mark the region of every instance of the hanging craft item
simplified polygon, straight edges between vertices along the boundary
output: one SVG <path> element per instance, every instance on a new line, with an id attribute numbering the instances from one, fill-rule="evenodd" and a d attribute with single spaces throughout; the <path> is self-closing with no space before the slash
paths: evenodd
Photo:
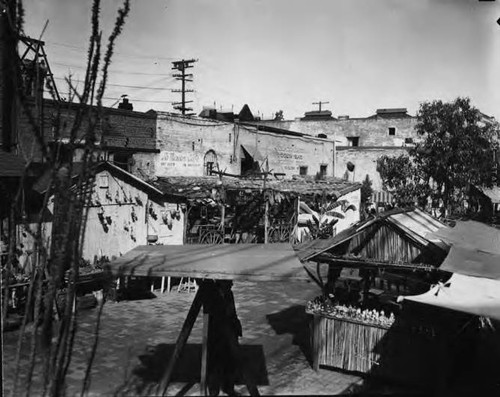
<path id="1" fill-rule="evenodd" d="M 151 217 L 155 220 L 159 217 L 158 216 L 154 210 L 153 203 L 150 203 L 149 207 L 149 211 L 148 211 Z"/>
<path id="2" fill-rule="evenodd" d="M 105 196 L 108 201 L 112 201 L 112 198 L 111 193 L 109 189 L 106 190 L 106 194 Z"/>
<path id="3" fill-rule="evenodd" d="M 140 197 L 138 196 L 135 197 L 136 202 L 139 206 L 143 206 L 143 203 Z"/>
<path id="4" fill-rule="evenodd" d="M 171 210 L 170 212 L 172 219 L 180 220 L 181 217 L 180 212 L 179 210 Z"/>
<path id="5" fill-rule="evenodd" d="M 131 212 L 131 216 L 132 222 L 136 222 L 138 219 L 137 215 L 136 215 L 134 207 L 132 207 Z"/>
<path id="6" fill-rule="evenodd" d="M 115 202 L 121 205 L 122 203 L 119 195 L 119 191 L 117 189 L 115 197 Z"/>
<path id="7" fill-rule="evenodd" d="M 104 208 L 101 206 L 98 211 L 97 213 L 99 221 L 100 222 L 102 226 L 104 231 L 107 233 L 109 230 L 107 219 L 105 217 Z"/>
<path id="8" fill-rule="evenodd" d="M 162 212 L 162 217 L 163 223 L 169 227 L 170 228 L 172 228 L 173 222 L 172 215 L 170 211 L 167 210 Z"/>

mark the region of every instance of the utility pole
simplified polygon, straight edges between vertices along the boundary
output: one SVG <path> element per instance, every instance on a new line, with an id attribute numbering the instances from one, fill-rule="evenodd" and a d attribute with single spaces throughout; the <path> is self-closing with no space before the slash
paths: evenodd
<path id="1" fill-rule="evenodd" d="M 15 148 L 17 135 L 17 100 L 18 76 L 16 73 L 16 64 L 18 56 L 17 51 L 17 34 L 15 27 L 17 16 L 17 2 L 13 1 L 0 3 L 0 86 L 0 132 L 2 136 L 2 150 L 10 152 Z"/>
<path id="2" fill-rule="evenodd" d="M 316 105 L 316 104 L 319 105 L 319 111 L 320 113 L 322 109 L 321 108 L 322 104 L 329 104 L 329 102 L 321 101 L 317 102 L 314 102 L 311 104 Z"/>
<path id="3" fill-rule="evenodd" d="M 181 89 L 171 89 L 172 92 L 181 92 L 181 102 L 173 102 L 174 109 L 180 110 L 183 115 L 186 115 L 186 110 L 187 111 L 194 110 L 190 107 L 186 107 L 186 103 L 191 103 L 194 101 L 186 101 L 186 93 L 195 91 L 191 89 L 186 89 L 186 82 L 192 82 L 193 74 L 187 74 L 186 69 L 193 67 L 193 63 L 197 61 L 196 59 L 184 60 L 179 61 L 175 61 L 171 63 L 173 64 L 172 70 L 176 70 L 181 73 L 172 74 L 176 79 L 181 81 Z M 187 115 L 192 115 L 195 113 L 189 113 Z"/>

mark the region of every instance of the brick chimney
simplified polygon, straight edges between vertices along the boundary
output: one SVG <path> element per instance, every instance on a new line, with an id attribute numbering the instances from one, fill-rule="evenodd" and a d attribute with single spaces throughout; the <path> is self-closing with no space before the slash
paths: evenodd
<path id="1" fill-rule="evenodd" d="M 129 101 L 127 98 L 123 98 L 121 104 L 120 102 L 117 109 L 128 110 L 132 111 L 133 110 L 133 106 L 131 102 L 130 104 Z"/>

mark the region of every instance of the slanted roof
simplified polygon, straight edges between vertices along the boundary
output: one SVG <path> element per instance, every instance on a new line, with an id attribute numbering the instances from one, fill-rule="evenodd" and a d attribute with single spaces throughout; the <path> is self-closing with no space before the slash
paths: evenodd
<path id="1" fill-rule="evenodd" d="M 240 121 L 254 121 L 255 119 L 248 105 L 249 104 L 245 104 L 240 111 L 238 115 L 238 117 Z"/>
<path id="2" fill-rule="evenodd" d="M 245 191 L 249 193 L 262 191 L 264 184 L 263 179 L 256 179 L 229 177 L 223 177 L 222 180 L 215 176 L 205 176 L 201 177 L 159 177 L 151 183 L 165 194 L 172 196 L 183 197 L 191 200 L 212 198 L 213 190 L 223 188 L 227 191 Z M 361 184 L 349 182 L 334 178 L 327 178 L 323 180 L 317 180 L 299 178 L 291 180 L 266 180 L 266 187 L 277 192 L 286 193 L 296 196 L 308 196 L 321 195 L 325 194 L 331 197 L 337 198 L 360 188 Z"/>
<path id="3" fill-rule="evenodd" d="M 283 243 L 279 244 L 226 244 L 214 245 L 202 244 L 196 245 L 140 246 L 133 249 L 123 256 L 111 262 L 107 267 L 114 275 L 165 277 L 189 277 L 207 279 L 219 279 L 259 281 L 310 280 L 306 271 L 297 258 L 290 244 Z"/>
<path id="4" fill-rule="evenodd" d="M 436 238 L 432 237 L 426 237 L 427 234 L 448 227 L 431 216 L 418 209 L 414 208 L 405 210 L 401 209 L 397 209 L 383 213 L 375 217 L 360 222 L 355 225 L 328 239 L 323 240 L 319 239 L 300 245 L 296 248 L 300 252 L 299 257 L 303 260 L 312 260 L 316 257 L 339 246 L 344 243 L 360 236 L 361 242 L 357 240 L 356 244 L 360 246 L 364 246 L 368 245 L 368 241 L 375 236 L 376 228 L 387 224 L 392 230 L 406 240 L 419 249 L 425 249 L 436 250 L 442 254 L 446 253 L 448 247 L 443 242 Z"/>
<path id="5" fill-rule="evenodd" d="M 96 169 L 95 170 L 96 174 L 104 170 L 107 170 L 125 180 L 132 185 L 139 186 L 141 189 L 159 196 L 164 194 L 155 187 L 121 168 L 111 163 L 104 161 L 95 165 Z M 51 170 L 47 169 L 34 184 L 33 189 L 34 190 L 41 194 L 45 193 L 49 187 L 51 175 Z M 74 179 L 80 175 L 83 171 L 83 163 L 73 163 L 72 174 L 72 179 Z"/>
<path id="6" fill-rule="evenodd" d="M 25 161 L 20 157 L 12 153 L 6 152 L 0 149 L 0 177 L 21 177 L 25 170 Z"/>
<path id="7" fill-rule="evenodd" d="M 308 138 L 316 138 L 307 134 L 280 128 L 275 127 L 264 124 L 260 124 L 259 122 L 240 122 L 239 125 L 247 127 L 255 128 L 256 130 L 261 131 L 273 133 L 282 135 L 293 136 Z"/>

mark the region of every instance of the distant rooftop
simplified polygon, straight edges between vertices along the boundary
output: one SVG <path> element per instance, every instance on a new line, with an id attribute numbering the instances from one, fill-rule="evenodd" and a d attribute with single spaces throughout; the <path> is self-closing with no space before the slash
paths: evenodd
<path id="1" fill-rule="evenodd" d="M 332 117 L 332 112 L 328 110 L 323 110 L 321 111 L 313 111 L 305 112 L 305 116 L 301 119 L 304 120 L 332 120 L 336 119 Z"/>
<path id="2" fill-rule="evenodd" d="M 368 117 L 369 118 L 408 118 L 413 117 L 407 114 L 407 108 L 383 108 L 381 109 L 377 109 L 375 115 Z"/>

